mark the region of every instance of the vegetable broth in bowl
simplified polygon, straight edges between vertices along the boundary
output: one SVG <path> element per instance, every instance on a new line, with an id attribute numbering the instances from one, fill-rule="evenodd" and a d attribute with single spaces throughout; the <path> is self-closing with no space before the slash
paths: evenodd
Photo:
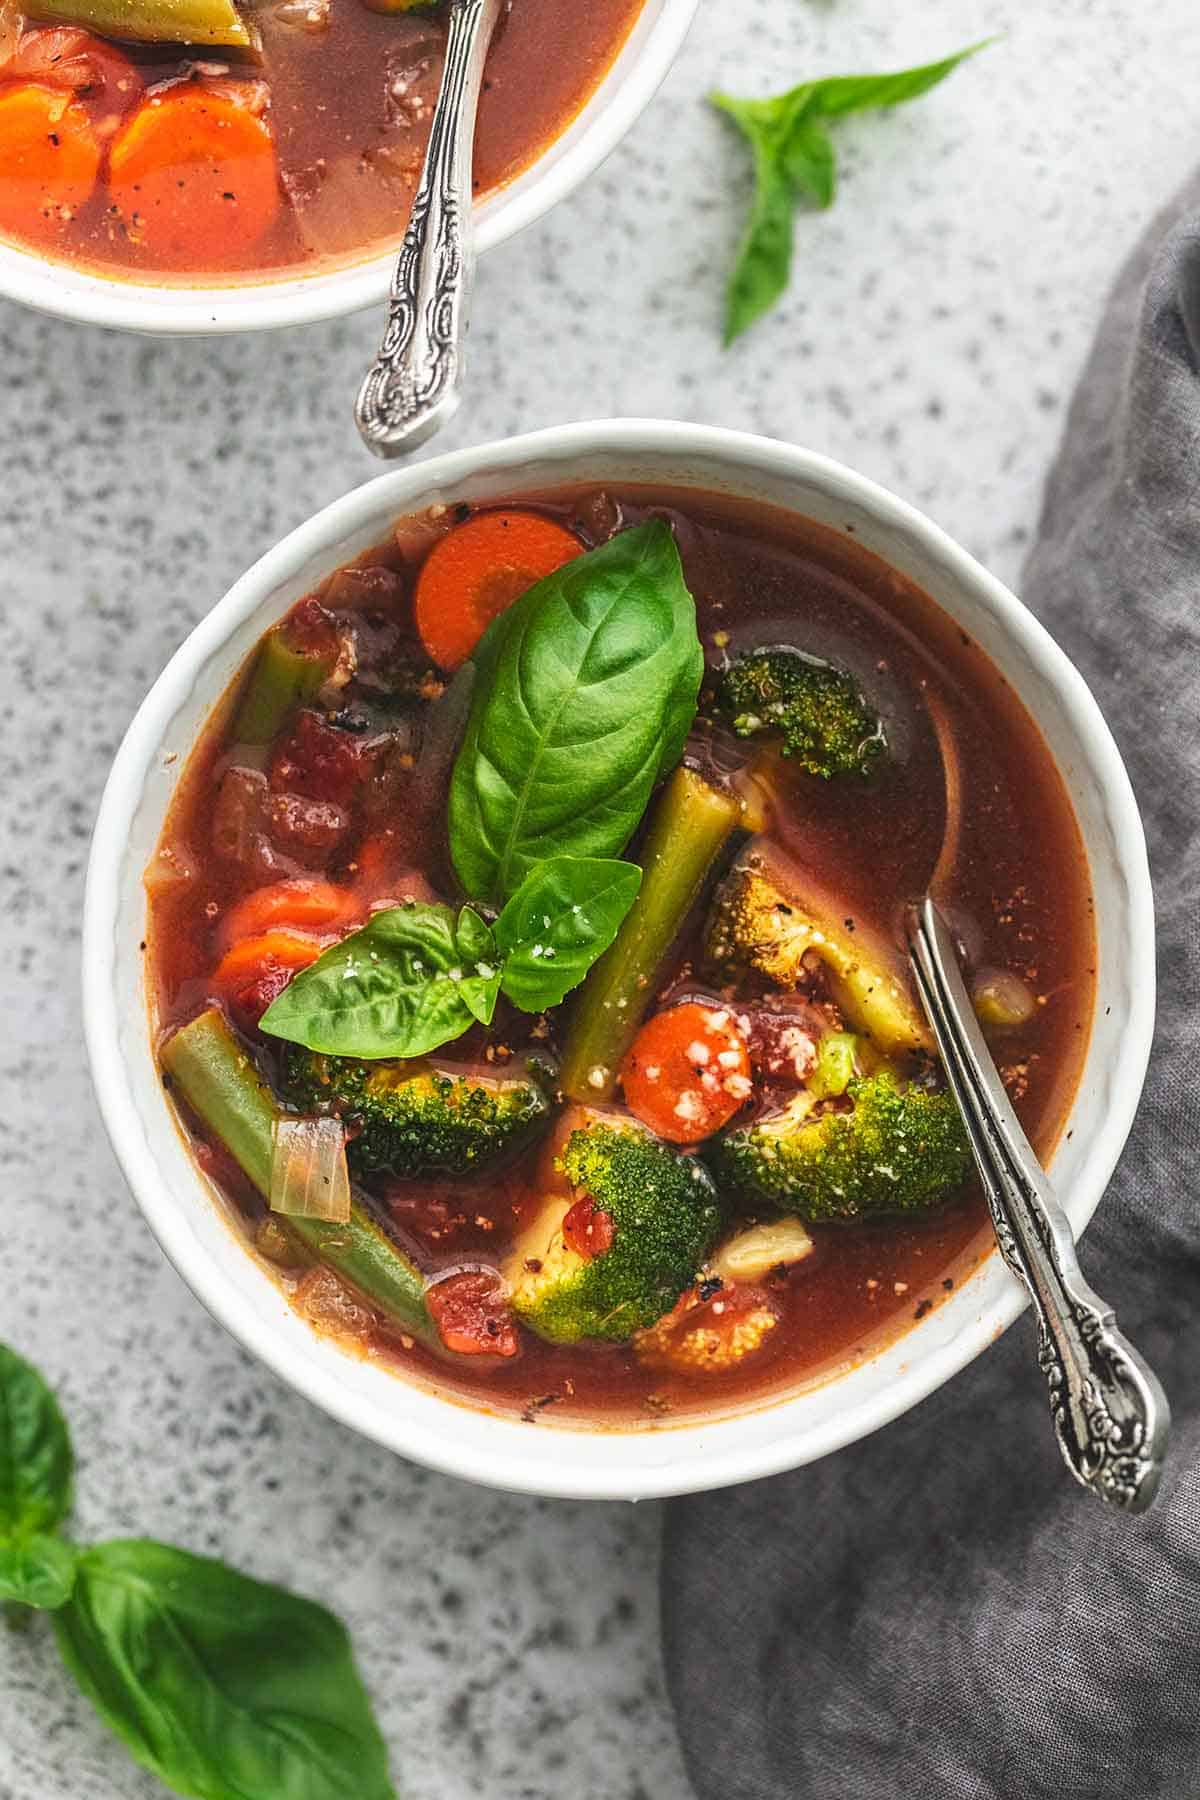
<path id="1" fill-rule="evenodd" d="M 28 10 L 4 0 L 0 6 L 0 233 L 16 245 L 94 273 L 144 282 L 239 283 L 332 270 L 364 260 L 398 240 L 415 190 L 441 74 L 446 32 L 437 9 L 367 4 L 367 0 L 277 0 L 253 7 L 228 0 L 144 0 L 122 8 L 107 0 L 43 0 Z M 639 11 L 638 0 L 598 0 L 570 16 L 555 0 L 519 0 L 502 21 L 490 53 L 476 139 L 476 189 L 480 196 L 506 184 L 534 161 L 582 109 L 619 51 Z"/>
<path id="2" fill-rule="evenodd" d="M 802 1389 L 869 1355 L 953 1294 L 991 1246 L 985 1210 L 904 969 L 900 916 L 936 864 L 947 822 L 938 728 L 957 763 L 956 856 L 940 896 L 967 951 L 979 1007 L 1011 1097 L 1043 1158 L 1051 1154 L 1083 1068 L 1096 983 L 1087 863 L 1061 778 L 1037 730 L 987 656 L 912 583 L 848 538 L 778 510 L 701 492 L 614 483 L 519 494 L 400 518 L 388 538 L 322 582 L 262 641 L 192 754 L 150 868 L 149 984 L 163 1069 L 199 1158 L 245 1238 L 302 1317 L 349 1349 L 454 1397 L 536 1420 L 623 1428 L 716 1416 Z"/>
<path id="3" fill-rule="evenodd" d="M 792 446 L 678 423 L 614 421 L 566 427 L 433 459 L 346 495 L 271 551 L 192 632 L 144 702 L 117 756 L 96 825 L 83 927 L 84 1017 L 100 1109 L 134 1193 L 168 1256 L 215 1315 L 280 1377 L 342 1421 L 401 1453 L 489 1485 L 578 1497 L 659 1496 L 756 1478 L 823 1455 L 894 1418 L 987 1348 L 1021 1310 L 1022 1294 L 996 1254 L 905 973 L 897 907 L 928 880 L 944 838 L 958 846 L 937 889 L 963 944 L 972 989 L 1015 1100 L 1079 1233 L 1100 1199 L 1136 1108 L 1153 1024 L 1153 923 L 1141 826 L 1116 749 L 1081 679 L 1015 599 L 921 515 L 849 470 Z M 961 804 L 948 810 L 935 731 L 943 731 Z"/>

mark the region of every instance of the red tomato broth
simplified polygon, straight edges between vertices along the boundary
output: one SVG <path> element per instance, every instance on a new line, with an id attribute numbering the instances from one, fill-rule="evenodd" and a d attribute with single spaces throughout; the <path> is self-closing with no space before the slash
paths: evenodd
<path id="1" fill-rule="evenodd" d="M 859 671 L 883 709 L 894 760 L 862 789 L 822 783 L 783 767 L 776 842 L 790 855 L 820 869 L 826 886 L 845 896 L 846 913 L 898 947 L 901 906 L 927 880 L 940 847 L 943 812 L 940 753 L 921 698 L 923 682 L 934 688 L 955 736 L 965 801 L 960 850 L 944 901 L 977 966 L 1014 970 L 1043 1002 L 999 1043 L 998 1058 L 1022 1121 L 1043 1157 L 1053 1151 L 1082 1070 L 1094 1000 L 1094 935 L 1086 860 L 1063 784 L 1032 722 L 990 660 L 921 591 L 851 540 L 770 509 L 699 492 L 570 489 L 519 499 L 576 530 L 585 545 L 654 513 L 674 523 L 709 662 L 756 643 L 793 640 Z M 631 1345 L 552 1346 L 523 1331 L 518 1355 L 446 1357 L 381 1324 L 359 1345 L 408 1377 L 462 1402 L 537 1418 L 629 1428 L 726 1413 L 799 1391 L 875 1352 L 956 1290 L 993 1244 L 982 1197 L 974 1188 L 960 1200 L 918 1219 L 810 1229 L 816 1249 L 804 1262 L 764 1283 L 781 1320 L 757 1353 L 736 1370 L 689 1375 L 641 1365 Z M 222 950 L 222 920 L 253 886 L 201 853 L 211 830 L 215 782 L 229 757 L 223 735 L 237 692 L 226 699 L 188 763 L 164 830 L 163 844 L 199 873 L 158 893 L 149 908 L 148 983 L 162 1035 L 205 1004 Z M 470 1181 L 394 1181 L 384 1198 L 397 1239 L 429 1278 L 500 1260 L 545 1189 L 546 1136 L 511 1166 Z M 399 539 L 363 556 L 352 568 L 391 571 L 382 587 L 369 583 L 379 615 L 400 617 L 399 639 L 411 644 L 412 547 L 427 535 L 404 521 Z M 443 807 L 432 813 L 421 844 L 401 842 L 390 876 L 373 870 L 377 893 L 396 897 L 395 862 L 412 869 L 422 892 L 452 897 Z M 663 994 L 695 992 L 688 968 L 699 931 L 696 920 L 676 945 Z M 491 1036 L 520 1050 L 531 1021 L 502 1009 Z M 261 1219 L 263 1203 L 241 1182 L 228 1185 L 235 1218 Z M 453 1061 L 475 1057 L 485 1041 L 482 1033 L 466 1048 L 446 1047 Z M 352 845 L 346 863 L 323 871 L 331 880 L 354 879 Z M 342 574 L 324 590 L 354 593 L 360 582 Z"/>
<path id="2" fill-rule="evenodd" d="M 49 172 L 35 181 L 22 131 L 22 167 L 10 176 L 0 154 L 0 231 L 15 244 L 95 272 L 164 284 L 227 284 L 339 268 L 383 253 L 400 239 L 417 183 L 444 55 L 445 25 L 435 15 L 374 13 L 360 0 L 329 0 L 324 29 L 306 26 L 301 8 L 267 4 L 252 13 L 262 40 L 262 61 L 231 50 L 122 43 L 68 29 L 91 46 L 99 80 L 79 95 L 104 151 L 98 179 L 66 183 Z M 601 82 L 636 20 L 642 0 L 594 0 L 581 12 L 557 0 L 513 0 L 490 50 L 476 138 L 475 192 L 486 195 L 521 173 L 567 128 Z M 240 155 L 228 168 L 185 150 L 182 160 L 148 173 L 140 163 L 119 193 L 108 185 L 109 155 L 143 105 L 161 104 L 196 86 L 261 113 L 271 141 L 267 181 L 249 134 L 239 133 Z M 28 51 L 0 67 L 0 127 L 7 97 L 31 79 Z M 110 72 L 118 64 L 135 72 L 120 92 Z M 49 31 L 29 18 L 25 46 Z"/>

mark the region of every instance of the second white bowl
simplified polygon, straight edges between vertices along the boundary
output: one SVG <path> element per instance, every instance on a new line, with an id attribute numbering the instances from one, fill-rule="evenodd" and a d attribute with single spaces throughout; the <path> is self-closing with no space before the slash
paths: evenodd
<path id="1" fill-rule="evenodd" d="M 95 274 L 0 241 L 0 294 L 54 315 L 84 323 L 161 335 L 200 335 L 287 327 L 340 316 L 386 301 L 391 279 L 394 253 L 328 272 L 220 286 L 171 286 L 143 283 Z M 682 45 L 699 0 L 644 0 L 643 8 L 619 54 L 595 92 L 564 132 L 515 180 L 485 197 L 475 210 L 476 249 L 484 253 L 540 218 L 598 167 L 630 129 L 663 80 Z"/>

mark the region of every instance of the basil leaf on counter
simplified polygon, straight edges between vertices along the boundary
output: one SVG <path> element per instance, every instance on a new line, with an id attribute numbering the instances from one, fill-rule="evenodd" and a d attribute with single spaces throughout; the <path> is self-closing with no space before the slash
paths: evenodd
<path id="1" fill-rule="evenodd" d="M 483 918 L 466 906 L 457 914 L 444 904 L 413 903 L 384 910 L 295 975 L 259 1021 L 263 1031 L 322 1053 L 369 1058 L 419 1056 L 461 1035 L 473 1022 L 490 1023 L 500 986 L 494 937 Z"/>
<path id="2" fill-rule="evenodd" d="M 727 287 L 724 338 L 727 346 L 772 306 L 789 284 L 793 248 L 793 213 L 798 200 L 805 195 L 819 208 L 832 206 L 836 189 L 836 160 L 832 143 L 821 123 L 857 111 L 890 107 L 926 94 L 964 61 L 993 40 L 985 40 L 940 61 L 888 74 L 832 77 L 800 85 L 776 97 L 763 100 L 744 100 L 714 91 L 709 101 L 734 121 L 751 147 L 754 159 L 755 191 L 750 216 Z"/>
<path id="3" fill-rule="evenodd" d="M 342 1625 L 320 1605 L 247 1577 L 218 1562 L 145 1539 L 103 1543 L 81 1554 L 73 1598 L 53 1618 L 62 1656 L 85 1695 L 138 1762 L 179 1793 L 208 1800 L 395 1800 L 387 1769 L 387 1754 Z"/>
<path id="4" fill-rule="evenodd" d="M 657 519 L 619 534 L 540 581 L 491 624 L 478 647 L 472 708 L 452 777 L 449 812 L 450 846 L 455 868 L 469 896 L 502 902 L 512 896 L 537 862 L 558 857 L 609 858 L 617 855 L 633 834 L 657 779 L 677 761 L 695 713 L 703 662 L 692 602 L 670 528 Z"/>
<path id="5" fill-rule="evenodd" d="M 38 1532 L 20 1532 L 14 1536 L 0 1538 L 0 1602 L 13 1602 L 36 1609 L 51 1610 L 62 1606 L 70 1597 L 74 1584 L 78 1552 L 73 1545 L 60 1537 Z"/>
<path id="6" fill-rule="evenodd" d="M 73 1455 L 66 1424 L 51 1389 L 33 1368 L 5 1344 L 0 1344 L 0 1538 L 53 1531 L 71 1510 Z"/>
<path id="7" fill-rule="evenodd" d="M 526 1012 L 537 1012 L 558 1004 L 611 944 L 640 887 L 642 871 L 635 865 L 620 860 L 556 857 L 535 866 L 505 906 L 494 927 L 495 941 L 502 955 L 501 992 Z"/>

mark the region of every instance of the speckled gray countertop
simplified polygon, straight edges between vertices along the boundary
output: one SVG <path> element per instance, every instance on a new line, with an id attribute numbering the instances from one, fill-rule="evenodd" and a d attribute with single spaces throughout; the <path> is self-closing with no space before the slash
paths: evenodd
<path id="1" fill-rule="evenodd" d="M 76 944 L 88 835 L 109 760 L 139 700 L 175 645 L 252 559 L 310 512 L 375 471 L 354 437 L 350 400 L 379 326 L 370 316 L 269 337 L 172 344 L 52 323 L 0 302 L 0 584 L 8 695 L 1 719 L 0 914 L 4 921 L 0 1134 L 3 1176 L 0 1330 L 59 1384 L 81 1454 L 79 1526 L 87 1534 L 150 1533 L 218 1554 L 315 1594 L 346 1614 L 409 1800 L 685 1799 L 687 1788 L 660 1677 L 657 1626 L 658 1508 L 563 1504 L 496 1496 L 407 1465 L 330 1422 L 252 1362 L 200 1308 L 159 1254 L 117 1173 L 92 1101 L 80 1037 Z M 443 442 L 449 448 L 571 418 L 638 412 L 717 422 L 800 441 L 853 463 L 929 511 L 1005 578 L 1017 574 L 1069 393 L 1110 278 L 1138 230 L 1195 159 L 1196 0 L 912 0 L 704 0 L 691 41 L 660 96 L 607 166 L 545 222 L 490 256 L 479 275 L 469 401 Z M 1008 39 L 918 107 L 842 126 L 844 189 L 834 212 L 800 223 L 794 289 L 776 316 L 724 356 L 717 337 L 721 285 L 747 188 L 742 149 L 700 101 L 708 86 L 765 94 L 817 73 L 904 66 L 1001 29 Z M 0 1800 L 147 1800 L 161 1789 L 136 1773 L 60 1676 L 47 1632 L 37 1629 L 0 1651 Z"/>

